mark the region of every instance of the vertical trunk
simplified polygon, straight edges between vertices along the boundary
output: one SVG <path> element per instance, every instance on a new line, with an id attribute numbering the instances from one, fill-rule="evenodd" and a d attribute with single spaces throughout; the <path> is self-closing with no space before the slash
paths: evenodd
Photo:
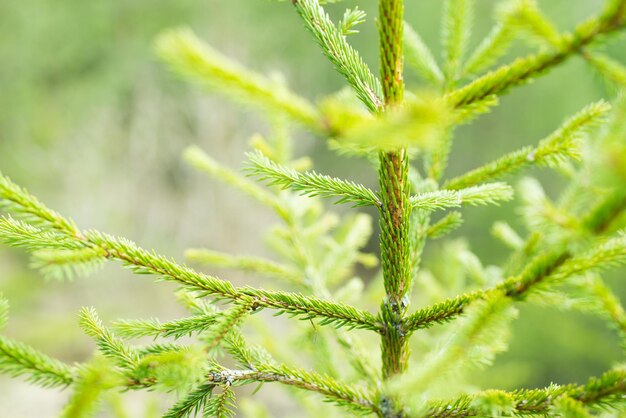
<path id="1" fill-rule="evenodd" d="M 403 331 L 403 321 L 407 308 L 408 293 L 411 287 L 411 273 L 410 216 L 408 170 L 408 156 L 406 150 L 400 149 L 393 152 L 381 153 L 379 157 L 380 164 L 379 175 L 382 203 L 380 218 L 382 264 L 386 297 L 381 306 L 381 312 L 386 328 L 382 338 L 382 353 L 383 375 L 386 380 L 406 371 L 409 354 L 408 341 Z M 383 111 L 401 103 L 404 89 L 403 74 L 403 0 L 379 0 L 379 25 L 381 72 L 385 103 Z M 391 400 L 387 399 L 388 407 L 385 416 L 401 416 Z"/>

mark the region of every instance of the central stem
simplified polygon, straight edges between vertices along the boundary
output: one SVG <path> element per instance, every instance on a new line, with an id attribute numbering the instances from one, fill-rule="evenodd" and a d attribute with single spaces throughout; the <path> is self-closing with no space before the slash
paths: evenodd
<path id="1" fill-rule="evenodd" d="M 381 308 L 382 318 L 385 324 L 385 331 L 382 337 L 382 358 L 384 379 L 388 379 L 406 370 L 409 354 L 408 340 L 403 331 L 403 321 L 406 313 L 412 274 L 411 269 L 410 218 L 408 171 L 408 156 L 405 149 L 400 149 L 393 152 L 380 153 L 379 179 L 382 203 L 380 219 L 381 241 L 381 256 L 386 296 Z M 382 112 L 401 104 L 404 90 L 403 73 L 403 0 L 379 0 L 379 28 L 382 83 L 385 103 Z"/>

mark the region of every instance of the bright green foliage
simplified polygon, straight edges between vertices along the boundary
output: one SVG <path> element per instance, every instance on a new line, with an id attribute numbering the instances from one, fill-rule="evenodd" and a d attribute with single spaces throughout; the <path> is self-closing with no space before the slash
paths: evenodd
<path id="1" fill-rule="evenodd" d="M 191 79 L 213 90 L 219 91 L 230 96 L 235 100 L 259 106 L 263 109 L 284 113 L 312 128 L 317 128 L 319 117 L 314 107 L 304 99 L 293 94 L 283 85 L 276 81 L 265 78 L 241 67 L 236 63 L 221 55 L 202 42 L 190 30 L 180 30 L 162 34 L 157 43 L 157 53 L 183 76 Z"/>
<path id="2" fill-rule="evenodd" d="M 382 117 L 374 118 L 368 118 L 350 129 L 346 130 L 338 135 L 338 140 L 375 149 L 390 151 L 402 147 L 417 147 L 429 149 L 434 147 L 439 143 L 449 123 L 450 117 L 450 112 L 445 103 L 441 98 L 425 95 L 417 99 L 407 100 L 403 105 L 385 112 Z"/>
<path id="3" fill-rule="evenodd" d="M 528 165 L 535 164 L 543 166 L 556 166 L 560 163 L 573 159 L 579 159 L 580 153 L 580 142 L 585 132 L 598 123 L 603 115 L 610 110 L 610 106 L 604 102 L 600 102 L 588 106 L 576 115 L 565 122 L 558 130 L 539 142 L 537 147 L 527 147 L 504 156 L 499 159 L 451 180 L 446 183 L 448 188 L 455 189 L 472 186 L 479 183 L 492 180 L 499 177 L 516 171 Z"/>
<path id="4" fill-rule="evenodd" d="M 73 392 L 61 413 L 61 418 L 82 417 L 91 417 L 95 415 L 101 407 L 102 399 L 106 393 L 124 384 L 125 380 L 123 375 L 115 371 L 112 364 L 102 357 L 98 357 L 88 363 L 81 365 L 78 370 L 76 379 L 73 385 Z"/>
<path id="5" fill-rule="evenodd" d="M 608 56 L 602 53 L 592 52 L 584 55 L 584 58 L 608 79 L 623 88 L 626 86 L 626 66 L 614 60 Z"/>
<path id="6" fill-rule="evenodd" d="M 459 190 L 447 190 L 445 189 L 433 192 L 422 193 L 411 197 L 410 202 L 414 208 L 433 210 L 464 205 L 477 206 L 481 205 L 496 204 L 501 201 L 507 201 L 512 199 L 513 195 L 513 191 L 511 187 L 504 183 L 489 183 L 478 186 L 474 186 Z"/>
<path id="7" fill-rule="evenodd" d="M 234 406 L 235 397 L 234 393 L 230 387 L 225 387 L 222 393 L 213 396 L 208 402 L 204 410 L 203 415 L 205 417 L 227 418 L 231 418 L 235 415 L 233 410 Z"/>
<path id="8" fill-rule="evenodd" d="M 118 261 L 135 273 L 178 285 L 176 295 L 188 314 L 166 322 L 155 319 L 124 319 L 105 326 L 93 308 L 82 308 L 79 323 L 83 331 L 95 340 L 98 354 L 86 362 L 71 367 L 22 343 L 0 335 L 0 372 L 45 386 L 71 389 L 62 417 L 93 417 L 110 395 L 136 389 L 176 394 L 164 416 L 170 418 L 235 416 L 237 403 L 246 416 L 272 416 L 255 398 L 239 401 L 239 386 L 270 384 L 287 388 L 295 403 L 316 416 L 373 415 L 386 418 L 516 416 L 585 417 L 625 410 L 626 374 L 619 366 L 584 384 L 509 391 L 474 386 L 471 371 L 488 365 L 506 348 L 519 303 L 541 303 L 600 316 L 626 341 L 626 311 L 600 274 L 626 263 L 626 97 L 591 103 L 538 143 L 512 152 L 451 179 L 445 177 L 457 125 L 473 121 L 499 104 L 499 96 L 547 72 L 573 55 L 579 55 L 614 84 L 625 86 L 624 65 L 594 50 L 594 44 L 626 28 L 626 0 L 607 0 L 600 12 L 562 34 L 533 0 L 509 0 L 497 7 L 495 26 L 474 51 L 469 51 L 474 1 L 444 0 L 441 53 L 435 55 L 405 19 L 402 0 L 379 0 L 380 81 L 347 40 L 367 18 L 358 8 L 346 10 L 336 24 L 318 0 L 296 0 L 275 7 L 293 7 L 325 55 L 351 88 L 323 98 L 316 104 L 290 91 L 283 82 L 250 71 L 212 49 L 188 30 L 169 31 L 157 38 L 157 52 L 175 73 L 230 100 L 255 107 L 268 117 L 270 133 L 254 135 L 243 174 L 193 146 L 183 156 L 192 166 L 271 209 L 278 218 L 266 237 L 271 256 L 233 255 L 213 249 L 191 248 L 185 254 L 194 263 L 246 272 L 261 277 L 272 289 L 234 284 L 144 249 L 129 240 L 93 230 L 83 230 L 0 174 L 0 241 L 30 253 L 33 266 L 49 277 L 64 278 L 85 275 L 109 261 Z M 513 188 L 500 180 L 534 165 L 555 168 L 570 182 L 560 195 L 552 199 L 537 180 L 525 177 L 518 187 L 527 236 L 503 222 L 495 222 L 492 233 L 512 254 L 501 266 L 485 265 L 464 240 L 447 237 L 463 225 L 463 206 L 499 205 L 513 199 Z M 342 152 L 364 156 L 376 166 L 379 189 L 313 171 L 311 159 L 293 156 L 292 126 L 308 129 Z M 321 197 L 379 212 L 380 256 L 364 252 L 373 232 L 372 216 L 352 210 L 341 216 L 325 209 Z M 403 61 L 436 89 L 430 92 L 404 89 Z M 521 40 L 537 51 L 483 74 Z M 278 329 L 261 311 L 289 317 Z M 381 270 L 372 280 L 364 280 L 358 267 L 377 268 Z M 8 302 L 0 297 L 0 328 L 7 323 Z M 423 255 L 431 239 L 441 239 L 441 246 Z M 130 340 L 153 338 L 147 346 Z"/>
<path id="9" fill-rule="evenodd" d="M 454 87 L 467 48 L 467 44 L 471 34 L 473 4 L 473 0 L 446 0 L 444 3 L 444 17 L 442 25 L 442 50 L 444 55 L 445 67 L 445 76 L 446 82 L 449 87 Z"/>
<path id="10" fill-rule="evenodd" d="M 354 9 L 346 9 L 342 19 L 339 23 L 339 27 L 341 32 L 344 36 L 356 33 L 358 33 L 358 30 L 354 29 L 355 26 L 365 22 L 366 14 L 357 7 Z"/>
<path id="11" fill-rule="evenodd" d="M 339 72 L 344 75 L 349 83 L 354 89 L 359 98 L 370 110 L 375 111 L 382 105 L 382 92 L 380 84 L 354 48 L 349 45 L 343 35 L 342 30 L 337 28 L 328 15 L 322 8 L 317 0 L 298 0 L 293 2 L 297 11 L 304 21 L 307 27 L 313 34 L 325 54 Z"/>
<path id="12" fill-rule="evenodd" d="M 381 204 L 377 195 L 372 191 L 361 185 L 331 177 L 311 172 L 300 173 L 288 167 L 280 166 L 261 154 L 257 153 L 249 156 L 251 166 L 250 172 L 261 179 L 268 181 L 270 185 L 276 185 L 286 188 L 288 187 L 305 195 L 312 196 L 335 197 L 340 197 L 338 203 L 352 203 L 356 206 L 364 206 L 373 205 L 378 206 Z"/>
<path id="13" fill-rule="evenodd" d="M 105 356 L 116 362 L 119 367 L 126 369 L 131 369 L 137 366 L 139 361 L 139 357 L 135 350 L 126 346 L 124 342 L 103 326 L 101 321 L 93 308 L 83 308 L 80 314 L 80 325 L 84 332 L 95 339 L 101 353 Z"/>
<path id="14" fill-rule="evenodd" d="M 407 64 L 426 80 L 436 85 L 443 83 L 443 75 L 441 70 L 428 46 L 424 42 L 416 31 L 405 21 L 404 28 L 404 35 L 405 49 Z"/>
<path id="15" fill-rule="evenodd" d="M 28 380 L 41 386 L 46 387 L 69 386 L 73 381 L 73 372 L 71 367 L 51 358 L 27 345 L 4 337 L 0 338 L 0 369 L 2 372 L 12 376 L 17 376 L 26 375 Z"/>
<path id="16" fill-rule="evenodd" d="M 195 416 L 203 410 L 207 410 L 207 405 L 208 399 L 212 394 L 215 385 L 205 383 L 199 386 L 178 402 L 164 415 L 164 418 L 181 418 Z"/>

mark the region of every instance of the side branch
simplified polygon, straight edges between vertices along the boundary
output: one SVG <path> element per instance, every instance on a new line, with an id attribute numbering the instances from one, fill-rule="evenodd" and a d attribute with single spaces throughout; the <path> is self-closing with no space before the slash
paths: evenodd
<path id="1" fill-rule="evenodd" d="M 420 329 L 429 328 L 436 324 L 442 324 L 453 320 L 460 315 L 471 302 L 483 297 L 486 292 L 478 292 L 462 295 L 428 307 L 418 311 L 405 319 L 404 326 L 406 332 L 410 333 Z"/>
<path id="2" fill-rule="evenodd" d="M 21 215 L 28 222 L 21 222 L 6 218 L 0 218 L 0 240 L 17 247 L 23 247 L 33 253 L 54 250 L 55 260 L 63 263 L 62 267 L 80 266 L 85 260 L 75 257 L 76 252 L 83 253 L 87 250 L 90 264 L 110 259 L 122 261 L 136 273 L 158 275 L 169 281 L 177 282 L 190 289 L 223 299 L 250 303 L 253 309 L 266 308 L 278 310 L 279 314 L 284 313 L 304 319 L 321 319 L 320 324 L 379 331 L 381 327 L 373 314 L 344 304 L 294 293 L 268 291 L 249 287 L 236 288 L 230 282 L 200 273 L 157 254 L 140 248 L 130 241 L 94 231 L 81 232 L 71 222 L 49 209 L 26 191 L 0 174 L 0 207 L 7 209 L 11 214 Z M 16 240 L 15 235 L 16 228 L 29 231 L 29 235 Z"/>
<path id="3" fill-rule="evenodd" d="M 378 330 L 380 327 L 373 314 L 344 304 L 307 296 L 296 293 L 263 290 L 250 287 L 235 287 L 229 282 L 214 277 L 199 273 L 187 267 L 179 265 L 163 257 L 137 247 L 129 241 L 94 232 L 87 232 L 86 241 L 104 250 L 107 258 L 121 261 L 128 265 L 134 272 L 141 274 L 150 274 L 162 276 L 166 280 L 177 282 L 192 290 L 200 291 L 205 294 L 228 300 L 236 301 L 251 302 L 254 309 L 265 308 L 278 310 L 279 314 L 286 314 L 292 316 L 297 316 L 303 319 L 312 319 L 321 318 L 321 325 L 329 324 L 338 327 Z"/>
<path id="4" fill-rule="evenodd" d="M 536 76 L 540 75 L 578 53 L 601 37 L 623 29 L 626 25 L 626 2 L 622 0 L 619 4 L 600 17 L 589 20 L 578 25 L 572 33 L 568 33 L 561 36 L 562 43 L 554 50 L 550 52 L 531 55 L 523 58 L 519 58 L 510 64 L 504 65 L 492 71 L 461 88 L 449 93 L 447 97 L 453 106 L 459 108 L 483 101 L 491 96 L 503 94 L 511 88 L 524 83 Z"/>
<path id="5" fill-rule="evenodd" d="M 428 328 L 435 324 L 448 322 L 463 314 L 466 308 L 474 301 L 482 299 L 491 294 L 504 291 L 503 296 L 515 299 L 521 299 L 532 288 L 542 282 L 555 272 L 559 266 L 572 256 L 564 252 L 551 254 L 547 256 L 538 256 L 530 263 L 528 268 L 518 276 L 511 277 L 495 287 L 467 295 L 461 295 L 417 311 L 407 317 L 404 323 L 404 332 L 409 334 L 419 329 Z"/>
<path id="6" fill-rule="evenodd" d="M 293 5 L 306 24 L 307 28 L 315 37 L 323 52 L 332 63 L 337 71 L 343 75 L 355 91 L 362 102 L 373 112 L 379 110 L 383 104 L 381 87 L 379 82 L 354 48 L 348 44 L 345 38 L 333 23 L 328 15 L 317 0 L 292 0 Z"/>
<path id="7" fill-rule="evenodd" d="M 324 395 L 330 401 L 343 405 L 347 404 L 367 412 L 379 414 L 379 408 L 371 397 L 350 385 L 345 385 L 327 377 L 318 374 L 290 368 L 283 366 L 275 366 L 263 365 L 257 370 L 235 370 L 227 369 L 211 372 L 207 376 L 209 382 L 221 385 L 233 385 L 254 382 L 275 382 L 283 385 L 295 387 Z"/>
<path id="8" fill-rule="evenodd" d="M 557 386 L 544 389 L 522 390 L 514 392 L 494 391 L 489 391 L 470 396 L 466 395 L 454 401 L 432 403 L 427 414 L 419 415 L 424 418 L 454 418 L 482 416 L 486 413 L 477 406 L 477 400 L 488 399 L 490 395 L 497 396 L 500 401 L 505 400 L 509 407 L 507 415 L 536 415 L 545 414 L 559 405 L 561 401 L 568 399 L 582 404 L 587 407 L 600 406 L 621 400 L 626 393 L 626 373 L 622 370 L 608 371 L 599 378 L 592 378 L 584 385 Z"/>
<path id="9" fill-rule="evenodd" d="M 270 185 L 277 185 L 284 189 L 289 188 L 303 195 L 310 196 L 335 197 L 339 199 L 336 203 L 351 203 L 355 206 L 381 206 L 380 200 L 375 192 L 360 184 L 313 172 L 298 172 L 292 168 L 275 163 L 260 153 L 256 152 L 248 155 L 250 162 L 249 172 L 264 180 L 268 181 Z"/>
<path id="10" fill-rule="evenodd" d="M 526 268 L 516 276 L 512 276 L 492 288 L 467 295 L 461 295 L 417 311 L 407 317 L 403 324 L 403 331 L 408 334 L 420 329 L 429 327 L 437 323 L 442 323 L 450 321 L 462 314 L 467 306 L 474 301 L 495 292 L 504 292 L 504 296 L 516 300 L 520 300 L 531 290 L 548 280 L 560 281 L 568 277 L 594 269 L 609 267 L 616 264 L 626 262 L 626 239 L 621 235 L 604 242 L 599 248 L 581 254 L 573 254 L 562 248 L 540 254 L 528 262 Z M 621 195 L 620 198 L 609 198 L 606 202 L 591 210 L 584 219 L 584 227 L 593 235 L 601 235 L 612 221 L 626 210 L 626 200 Z"/>

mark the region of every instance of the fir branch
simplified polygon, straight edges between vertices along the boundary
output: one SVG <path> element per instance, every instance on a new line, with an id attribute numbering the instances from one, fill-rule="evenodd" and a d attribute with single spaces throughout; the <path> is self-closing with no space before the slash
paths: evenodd
<path id="1" fill-rule="evenodd" d="M 477 74 L 483 70 L 490 67 L 507 52 L 514 38 L 515 32 L 507 20 L 497 23 L 489 33 L 472 53 L 465 64 L 461 74 Z"/>
<path id="2" fill-rule="evenodd" d="M 166 280 L 180 283 L 188 289 L 199 291 L 204 294 L 235 301 L 253 298 L 257 308 L 268 308 L 277 310 L 281 314 L 285 313 L 291 316 L 297 316 L 306 320 L 320 318 L 322 325 L 331 324 L 337 327 L 345 326 L 349 328 L 372 329 L 378 329 L 379 325 L 372 314 L 343 304 L 302 295 L 297 293 L 275 292 L 247 287 L 236 288 L 229 282 L 199 273 L 187 267 L 178 265 L 170 260 L 139 248 L 133 243 L 124 239 L 119 239 L 94 231 L 87 231 L 86 236 L 89 242 L 102 248 L 107 252 L 107 258 L 122 261 L 137 274 L 151 274 L 161 276 Z"/>
<path id="3" fill-rule="evenodd" d="M 531 290 L 548 281 L 552 282 L 596 268 L 602 268 L 601 264 L 594 263 L 586 259 L 589 255 L 577 257 L 571 260 L 572 255 L 561 248 L 557 248 L 538 255 L 528 262 L 526 267 L 519 275 L 511 276 L 496 286 L 475 294 L 469 298 L 465 294 L 450 299 L 440 304 L 425 308 L 416 312 L 406 319 L 405 333 L 413 332 L 413 327 L 426 328 L 430 326 L 428 320 L 432 317 L 431 321 L 438 322 L 437 309 L 444 309 L 441 313 L 445 321 L 449 321 L 464 313 L 465 309 L 475 300 L 481 299 L 494 293 L 504 292 L 504 296 L 517 300 L 523 299 Z M 623 236 L 606 244 L 603 248 L 592 251 L 591 256 L 599 260 L 605 260 L 609 262 L 624 262 L 624 245 Z M 450 310 L 445 310 L 447 306 Z"/>
<path id="4" fill-rule="evenodd" d="M 489 96 L 483 100 L 477 101 L 460 108 L 455 109 L 454 114 L 454 120 L 457 125 L 461 125 L 470 123 L 479 116 L 488 113 L 499 104 L 499 100 L 497 96 Z M 431 178 L 438 178 L 441 176 L 432 175 Z"/>
<path id="5" fill-rule="evenodd" d="M 32 252 L 33 260 L 32 258 L 31 267 L 38 269 L 43 273 L 45 277 L 62 280 L 63 279 L 71 279 L 76 276 L 86 276 L 101 268 L 104 264 L 104 254 L 101 248 L 93 247 L 87 247 L 78 249 L 42 249 Z"/>
<path id="6" fill-rule="evenodd" d="M 462 313 L 468 304 L 482 297 L 485 294 L 482 292 L 476 292 L 468 294 L 462 295 L 428 307 L 417 311 L 406 318 L 404 325 L 405 332 L 410 333 L 420 329 L 429 328 L 436 324 L 441 324 L 452 321 Z"/>
<path id="7" fill-rule="evenodd" d="M 322 394 L 329 401 L 344 406 L 355 408 L 361 412 L 373 412 L 378 413 L 378 408 L 373 400 L 373 395 L 357 389 L 352 385 L 346 385 L 326 376 L 315 373 L 293 368 L 283 365 L 278 366 L 260 365 L 254 370 L 233 370 L 225 369 L 209 373 L 208 379 L 211 383 L 223 385 L 228 384 L 247 384 L 253 382 L 274 382 Z"/>
<path id="8" fill-rule="evenodd" d="M 112 324 L 112 328 L 122 337 L 127 338 L 139 338 L 148 336 L 155 337 L 159 336 L 164 337 L 171 337 L 178 339 L 196 333 L 200 333 L 205 331 L 215 324 L 217 317 L 217 313 L 213 313 L 205 315 L 199 315 L 163 323 L 156 319 L 142 320 L 122 320 L 116 321 Z"/>
<path id="9" fill-rule="evenodd" d="M 65 387 L 71 385 L 74 381 L 74 371 L 70 366 L 50 357 L 23 343 L 15 341 L 0 335 L 0 372 L 7 374 L 12 377 L 23 376 L 27 376 L 28 381 L 43 387 Z"/>
<path id="10" fill-rule="evenodd" d="M 221 313 L 216 319 L 214 324 L 209 329 L 204 338 L 207 342 L 207 349 L 211 350 L 219 346 L 221 343 L 233 329 L 249 315 L 255 307 L 252 297 L 248 300 L 238 301 L 235 305 L 226 311 Z"/>
<path id="11" fill-rule="evenodd" d="M 553 284 L 575 275 L 598 269 L 604 269 L 616 264 L 626 263 L 626 242 L 623 235 L 605 242 L 586 253 L 574 256 L 558 246 L 550 251 L 544 252 L 534 257 L 520 274 L 509 278 L 496 286 L 476 294 L 469 298 L 464 294 L 448 300 L 439 305 L 435 305 L 416 312 L 407 318 L 405 325 L 405 332 L 409 333 L 413 331 L 414 327 L 421 328 L 430 327 L 429 323 L 423 319 L 425 318 L 438 323 L 437 309 L 445 309 L 440 313 L 447 322 L 464 313 L 465 308 L 475 300 L 480 299 L 495 292 L 504 291 L 505 296 L 517 300 L 523 299 L 530 291 L 541 285 Z"/>
<path id="12" fill-rule="evenodd" d="M 126 380 L 120 374 L 113 370 L 110 363 L 101 357 L 87 364 L 79 366 L 78 375 L 72 387 L 73 391 L 61 413 L 59 418 L 85 418 L 94 416 L 100 407 L 102 399 L 107 391 L 117 387 L 124 387 Z"/>
<path id="13" fill-rule="evenodd" d="M 578 25 L 571 34 L 562 34 L 560 47 L 550 52 L 539 53 L 515 60 L 510 64 L 504 65 L 472 82 L 467 85 L 449 93 L 447 97 L 453 107 L 462 107 L 483 100 L 490 96 L 504 94 L 511 88 L 522 84 L 536 77 L 541 75 L 591 44 L 599 38 L 623 29 L 626 25 L 625 7 L 621 5 L 607 10 L 601 17 L 590 19 Z"/>
<path id="14" fill-rule="evenodd" d="M 558 48 L 562 42 L 562 38 L 556 27 L 549 20 L 540 10 L 536 0 L 524 0 L 516 2 L 514 9 L 508 13 L 508 18 L 512 25 L 516 27 L 517 31 L 527 35 L 530 40 L 541 46 L 548 46 L 552 48 Z"/>
<path id="15" fill-rule="evenodd" d="M 611 321 L 612 328 L 615 328 L 618 333 L 621 340 L 622 348 L 626 350 L 626 312 L 619 299 L 609 287 L 604 282 L 600 277 L 595 276 L 595 280 L 591 280 L 589 283 L 584 284 L 584 290 L 594 296 L 597 300 L 600 306 L 600 311 L 603 316 Z"/>
<path id="16" fill-rule="evenodd" d="M 248 256 L 237 256 L 221 252 L 205 249 L 189 249 L 185 251 L 185 257 L 191 261 L 207 265 L 226 268 L 231 268 L 282 280 L 294 284 L 301 283 L 302 279 L 301 275 L 288 266 L 266 259 L 260 257 Z"/>
<path id="17" fill-rule="evenodd" d="M 359 55 L 357 51 L 349 45 L 339 29 L 333 23 L 328 15 L 317 0 L 293 0 L 292 2 L 305 23 L 307 28 L 315 37 L 323 52 L 335 67 L 347 80 L 356 92 L 360 100 L 372 111 L 377 111 L 382 105 L 382 90 L 379 82 Z"/>
<path id="18" fill-rule="evenodd" d="M 224 348 L 242 367 L 249 369 L 255 369 L 258 364 L 270 364 L 274 363 L 272 356 L 262 347 L 258 345 L 253 345 L 247 342 L 239 329 L 234 326 L 226 336 L 224 340 Z"/>
<path id="19" fill-rule="evenodd" d="M 508 224 L 504 222 L 495 222 L 492 228 L 492 235 L 497 238 L 503 243 L 510 248 L 515 250 L 523 248 L 525 242 L 513 228 Z"/>
<path id="20" fill-rule="evenodd" d="M 324 131 L 319 113 L 309 101 L 292 93 L 282 84 L 264 77 L 245 68 L 214 50 L 195 36 L 191 30 L 187 29 L 168 30 L 159 36 L 156 42 L 156 49 L 159 56 L 177 73 L 205 87 L 218 92 L 235 101 L 253 105 L 263 110 L 269 110 L 283 114 L 316 131 Z"/>
<path id="21" fill-rule="evenodd" d="M 472 306 L 467 315 L 459 324 L 448 342 L 442 347 L 431 351 L 416 370 L 409 374 L 403 375 L 391 383 L 389 389 L 398 395 L 410 406 L 419 405 L 421 399 L 414 394 L 425 392 L 443 378 L 452 375 L 458 378 L 463 370 L 471 366 L 491 364 L 496 354 L 505 350 L 508 338 L 510 334 L 509 326 L 511 321 L 517 316 L 517 312 L 503 292 L 494 292 L 485 295 Z"/>
<path id="22" fill-rule="evenodd" d="M 496 182 L 498 183 L 490 183 L 458 190 L 441 190 L 433 192 L 427 192 L 410 197 L 410 202 L 413 208 L 432 210 L 454 207 L 459 207 L 462 205 L 476 206 L 480 205 L 497 204 L 502 201 L 508 201 L 512 199 L 513 195 L 513 190 L 508 184 Z"/>
<path id="23" fill-rule="evenodd" d="M 14 183 L 0 172 L 0 209 L 11 213 L 22 218 L 27 222 L 37 227 L 50 228 L 67 235 L 74 236 L 78 236 L 78 230 L 74 222 L 63 217 L 45 206 L 25 189 Z"/>
<path id="24" fill-rule="evenodd" d="M 196 416 L 204 408 L 207 403 L 208 398 L 212 395 L 212 392 L 215 387 L 215 384 L 209 383 L 203 383 L 181 399 L 166 412 L 163 418 L 188 418 Z"/>
<path id="25" fill-rule="evenodd" d="M 476 206 L 493 204 L 497 205 L 501 202 L 511 201 L 513 197 L 513 189 L 508 184 L 500 182 L 490 183 L 457 190 L 460 201 L 463 205 Z"/>
<path id="26" fill-rule="evenodd" d="M 73 239 L 68 237 L 53 230 L 49 230 L 36 227 L 30 224 L 14 218 L 10 216 L 2 216 L 0 219 L 0 240 L 9 246 L 31 250 L 50 249 L 79 249 L 85 247 Z"/>
<path id="27" fill-rule="evenodd" d="M 448 86 L 454 86 L 459 73 L 471 33 L 472 19 L 472 15 L 474 4 L 472 0 L 445 0 L 444 7 L 442 29 L 442 50 L 444 54 L 445 68 L 445 78 Z"/>
<path id="28" fill-rule="evenodd" d="M 155 354 L 160 354 L 168 352 L 174 352 L 189 349 L 189 346 L 171 343 L 155 343 L 145 346 L 137 347 L 137 352 L 139 356 L 143 358 Z"/>
<path id="29" fill-rule="evenodd" d="M 255 183 L 236 172 L 220 164 L 199 148 L 195 146 L 190 146 L 184 152 L 184 158 L 193 166 L 197 169 L 205 172 L 219 180 L 225 183 L 235 187 L 245 194 L 253 198 L 259 202 L 271 208 L 283 218 L 287 216 L 284 209 L 276 197 Z"/>
<path id="30" fill-rule="evenodd" d="M 461 200 L 459 194 L 448 190 L 437 190 L 439 191 L 421 193 L 410 197 L 410 205 L 414 208 L 430 210 L 434 210 L 461 206 Z"/>
<path id="31" fill-rule="evenodd" d="M 429 226 L 426 232 L 427 237 L 430 239 L 437 239 L 442 237 L 450 233 L 460 227 L 463 223 L 463 218 L 461 213 L 456 211 L 452 211 L 435 223 Z"/>
<path id="32" fill-rule="evenodd" d="M 618 86 L 622 88 L 626 88 L 626 65 L 619 62 L 604 54 L 597 52 L 583 51 L 582 57 L 608 79 L 615 83 Z"/>
<path id="33" fill-rule="evenodd" d="M 523 298 L 531 289 L 540 284 L 550 277 L 564 263 L 572 256 L 558 245 L 554 248 L 539 254 L 529 261 L 524 269 L 519 275 L 508 278 L 497 287 L 504 290 L 507 296 L 517 299 Z"/>
<path id="34" fill-rule="evenodd" d="M 259 153 L 252 153 L 247 155 L 251 165 L 249 171 L 263 180 L 269 181 L 270 185 L 277 185 L 283 188 L 288 188 L 308 196 L 339 197 L 338 203 L 352 203 L 356 206 L 366 206 L 371 205 L 380 206 L 380 200 L 376 193 L 362 185 L 313 172 L 300 173 L 290 168 L 278 164 Z"/>
<path id="35" fill-rule="evenodd" d="M 104 327 L 94 308 L 92 307 L 83 307 L 80 313 L 80 325 L 84 332 L 95 339 L 100 352 L 106 357 L 110 358 L 116 362 L 122 369 L 131 370 L 137 367 L 140 359 L 136 351 L 126 345 L 121 339 L 114 335 L 111 331 Z"/>
<path id="36" fill-rule="evenodd" d="M 618 237 L 599 243 L 590 250 L 578 255 L 571 257 L 561 264 L 555 272 L 550 275 L 550 279 L 557 282 L 569 277 L 591 271 L 603 270 L 626 263 L 626 235 L 622 233 Z"/>
<path id="37" fill-rule="evenodd" d="M 540 141 L 537 147 L 526 147 L 506 155 L 496 160 L 446 182 L 444 188 L 456 190 L 492 180 L 519 170 L 526 166 L 533 164 L 551 166 L 570 158 L 579 159 L 579 143 L 582 136 L 592 127 L 598 124 L 610 109 L 609 104 L 604 101 L 600 101 L 587 106 L 575 115 L 564 122 L 562 126 L 546 138 Z"/>
<path id="38" fill-rule="evenodd" d="M 8 321 L 9 305 L 9 303 L 7 299 L 0 292 L 0 332 L 5 327 Z"/>
<path id="39" fill-rule="evenodd" d="M 607 372 L 598 378 L 592 378 L 584 385 L 574 385 L 560 386 L 554 385 L 545 389 L 520 390 L 515 392 L 498 392 L 505 397 L 506 403 L 511 406 L 510 415 L 545 415 L 565 397 L 569 398 L 587 406 L 602 409 L 612 404 L 622 402 L 626 391 L 626 374 L 622 369 Z M 486 394 L 484 393 L 470 396 L 465 395 L 455 400 L 439 402 L 430 402 L 429 411 L 418 416 L 425 418 L 457 418 L 477 416 L 482 416 L 485 412 L 475 400 Z"/>
<path id="40" fill-rule="evenodd" d="M 407 64 L 423 78 L 433 84 L 437 85 L 441 85 L 444 80 L 443 74 L 430 50 L 416 31 L 406 22 L 404 22 L 404 46 Z"/>
<path id="41" fill-rule="evenodd" d="M 353 28 L 365 22 L 366 13 L 356 7 L 353 9 L 346 9 L 342 18 L 339 23 L 338 27 L 343 36 L 354 34 L 360 32 Z"/>
<path id="42" fill-rule="evenodd" d="M 319 325 L 331 325 L 336 328 L 343 327 L 350 329 L 361 329 L 378 330 L 381 326 L 370 312 L 357 309 L 349 305 L 301 295 L 297 293 L 277 292 L 266 291 L 261 289 L 257 291 L 249 288 L 242 288 L 241 292 L 246 295 L 254 298 L 258 302 L 260 306 L 276 309 L 278 315 L 282 314 L 286 314 L 290 316 L 297 316 L 304 320 L 319 319 Z"/>
<path id="43" fill-rule="evenodd" d="M 207 403 L 203 412 L 203 418 L 231 418 L 235 415 L 233 410 L 235 406 L 234 402 L 235 398 L 234 392 L 230 388 L 229 386 L 225 386 L 222 392 L 211 397 Z"/>

